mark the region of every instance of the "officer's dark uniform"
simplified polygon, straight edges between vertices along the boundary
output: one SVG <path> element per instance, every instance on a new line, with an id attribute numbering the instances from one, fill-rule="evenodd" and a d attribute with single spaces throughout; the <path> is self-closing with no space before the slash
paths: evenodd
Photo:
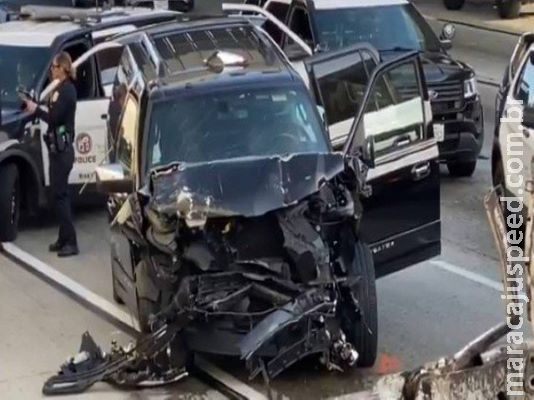
<path id="1" fill-rule="evenodd" d="M 37 107 L 36 115 L 48 123 L 48 130 L 45 136 L 45 142 L 48 148 L 50 157 L 50 182 L 55 202 L 56 213 L 59 221 L 59 231 L 58 242 L 61 246 L 68 245 L 74 246 L 77 252 L 77 239 L 75 230 L 72 220 L 72 215 L 69 192 L 68 179 L 74 163 L 74 152 L 73 143 L 75 131 L 75 117 L 77 101 L 77 91 L 71 80 L 67 78 L 61 82 L 51 96 L 48 104 L 49 112 Z"/>

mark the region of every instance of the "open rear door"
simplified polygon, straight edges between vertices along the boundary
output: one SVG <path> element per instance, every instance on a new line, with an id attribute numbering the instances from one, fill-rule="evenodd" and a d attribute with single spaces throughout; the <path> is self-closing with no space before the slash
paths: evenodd
<path id="1" fill-rule="evenodd" d="M 324 107 L 333 146 L 351 155 L 363 157 L 370 166 L 368 180 L 372 193 L 368 199 L 364 199 L 364 211 L 360 237 L 371 245 L 378 276 L 382 276 L 423 261 L 440 254 L 441 250 L 439 167 L 438 156 L 438 147 L 431 128 L 432 116 L 428 94 L 419 56 L 415 52 L 379 65 L 375 50 L 367 46 L 311 57 L 306 63 L 318 102 Z"/>

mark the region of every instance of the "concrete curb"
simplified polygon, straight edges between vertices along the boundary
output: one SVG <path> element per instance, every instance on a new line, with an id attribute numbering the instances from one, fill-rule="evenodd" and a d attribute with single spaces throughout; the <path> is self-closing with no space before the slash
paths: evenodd
<path id="1" fill-rule="evenodd" d="M 478 83 L 489 86 L 497 88 L 501 85 L 500 84 L 493 80 L 488 78 L 482 77 L 479 76 L 477 79 Z"/>

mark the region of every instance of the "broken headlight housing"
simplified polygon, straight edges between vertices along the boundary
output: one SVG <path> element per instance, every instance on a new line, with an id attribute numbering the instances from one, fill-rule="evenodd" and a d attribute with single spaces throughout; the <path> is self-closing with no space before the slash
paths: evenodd
<path id="1" fill-rule="evenodd" d="M 478 94 L 477 87 L 477 81 L 475 76 L 472 76 L 471 78 L 465 81 L 464 82 L 464 97 L 466 98 L 470 98 L 475 96 Z"/>

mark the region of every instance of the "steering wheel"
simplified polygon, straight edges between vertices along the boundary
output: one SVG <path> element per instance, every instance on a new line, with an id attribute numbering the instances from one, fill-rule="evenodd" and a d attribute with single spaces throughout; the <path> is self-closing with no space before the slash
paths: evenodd
<path id="1" fill-rule="evenodd" d="M 283 133 L 275 135 L 273 139 L 276 148 L 288 152 L 292 152 L 300 150 L 303 146 L 300 140 L 300 138 L 307 136 L 307 133 L 303 127 L 297 124 L 292 124 Z"/>

